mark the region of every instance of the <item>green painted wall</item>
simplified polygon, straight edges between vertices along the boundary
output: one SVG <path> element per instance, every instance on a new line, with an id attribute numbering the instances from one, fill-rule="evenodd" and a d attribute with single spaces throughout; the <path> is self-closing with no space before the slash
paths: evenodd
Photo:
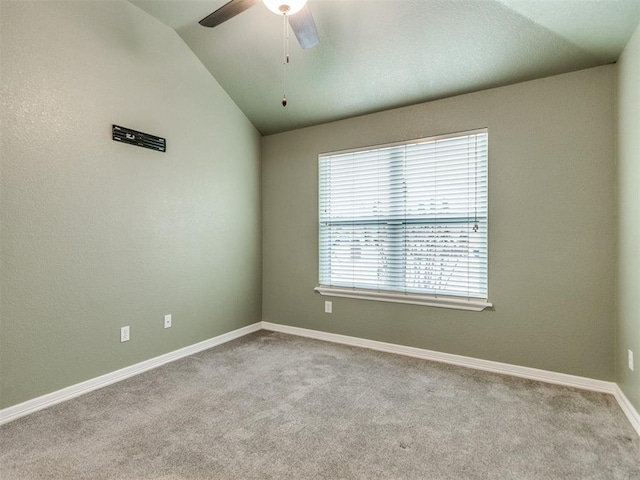
<path id="1" fill-rule="evenodd" d="M 1 175 L 1 254 L 0 407 L 7 407 L 261 320 L 260 135 L 174 31 L 127 2 L 4 2 L 0 2 L 2 114 Z M 168 151 L 164 154 L 111 141 L 111 123 L 167 137 Z M 131 341 L 120 344 L 119 329 L 126 324 L 131 326 Z M 173 314 L 173 328 L 164 330 L 162 325 L 164 313 Z"/>
<path id="2" fill-rule="evenodd" d="M 618 63 L 618 175 L 617 179 L 618 193 L 618 236 L 617 307 L 618 313 L 616 335 L 616 381 L 637 410 L 640 411 L 640 26 L 635 33 L 625 49 Z M 635 353 L 635 368 L 632 372 L 628 367 L 628 349 Z"/>
<path id="3" fill-rule="evenodd" d="M 262 144 L 263 170 L 263 321 L 285 324 L 605 380 L 614 380 L 615 174 L 615 110 L 616 66 L 605 66 L 265 137 Z M 479 128 L 489 128 L 489 298 L 496 308 L 481 313 L 350 299 L 323 297 L 313 292 L 317 282 L 317 157 L 318 153 Z M 325 300 L 332 299 L 334 314 L 324 314 L 323 306 Z"/>
<path id="4" fill-rule="evenodd" d="M 618 65 L 587 70 L 270 136 L 261 140 L 259 134 L 175 33 L 127 2 L 0 2 L 0 87 L 3 101 L 0 116 L 0 282 L 0 409 L 259 321 L 269 321 L 618 382 L 636 408 L 640 410 L 640 284 L 639 269 L 640 113 L 640 34 L 637 30 Z M 317 153 L 481 127 L 490 129 L 490 299 L 496 308 L 480 313 L 318 296 L 312 291 L 317 282 Z M 112 142 L 109 134 L 112 122 L 167 137 L 168 152 L 163 154 Z M 614 321 L 616 177 L 618 188 L 618 320 Z M 131 342 L 119 343 L 119 327 L 131 325 Z M 627 348 L 636 352 L 636 373 L 627 370 Z M 162 329 L 163 314 L 173 313 L 174 328 Z M 323 314 L 324 299 L 334 301 L 334 314 Z M 616 173 L 616 88 L 619 162 Z"/>

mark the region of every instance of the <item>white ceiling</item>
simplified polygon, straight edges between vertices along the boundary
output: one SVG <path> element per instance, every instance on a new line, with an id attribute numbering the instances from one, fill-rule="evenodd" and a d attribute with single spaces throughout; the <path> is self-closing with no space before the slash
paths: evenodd
<path id="1" fill-rule="evenodd" d="M 640 0 L 309 0 L 320 38 L 320 44 L 309 50 L 301 49 L 292 33 L 290 43 L 291 59 L 284 90 L 290 103 L 282 108 L 283 81 L 282 76 L 283 40 L 282 19 L 259 4 L 215 28 L 201 27 L 198 21 L 224 4 L 227 0 L 129 0 L 177 32 L 262 134 L 270 134 L 344 118 L 614 62 L 640 22 Z"/>

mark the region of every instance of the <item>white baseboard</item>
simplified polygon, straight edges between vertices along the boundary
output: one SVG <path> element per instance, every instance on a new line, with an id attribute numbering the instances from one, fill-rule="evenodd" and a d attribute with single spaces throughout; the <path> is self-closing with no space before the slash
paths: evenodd
<path id="1" fill-rule="evenodd" d="M 463 356 L 371 340 L 277 324 L 262 321 L 263 329 L 300 336 L 353 346 L 361 347 L 391 353 L 462 366 L 474 369 L 509 375 L 523 378 L 599 392 L 614 394 L 616 384 L 612 382 L 601 381 L 588 378 L 553 372 Z"/>
<path id="2" fill-rule="evenodd" d="M 640 437 L 640 415 L 631 403 L 617 384 L 616 383 L 614 395 L 619 405 Z"/>
<path id="3" fill-rule="evenodd" d="M 4 409 L 0 410 L 0 425 L 4 424 L 16 419 L 89 392 L 96 390 L 171 362 L 230 341 L 262 329 L 261 322 L 253 324 L 171 352 L 77 384 L 27 401 Z"/>
<path id="4" fill-rule="evenodd" d="M 612 394 L 640 437 L 640 415 L 616 383 L 497 362 L 365 339 L 267 322 L 259 322 L 198 343 L 80 383 L 27 401 L 4 409 L 0 410 L 0 425 L 45 408 L 117 382 L 179 359 L 236 339 L 261 329 L 336 343 L 445 363 L 559 385 Z"/>
<path id="5" fill-rule="evenodd" d="M 554 384 L 609 394 L 613 395 L 640 437 L 640 416 L 616 383 L 549 371 L 463 356 L 365 339 L 267 322 L 262 322 L 262 328 L 266 330 L 364 348 L 456 365 L 474 369 L 503 374 Z"/>

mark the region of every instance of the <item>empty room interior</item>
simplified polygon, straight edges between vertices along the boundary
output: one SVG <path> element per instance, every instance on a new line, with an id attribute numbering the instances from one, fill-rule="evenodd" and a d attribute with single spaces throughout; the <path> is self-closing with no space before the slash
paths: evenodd
<path id="1" fill-rule="evenodd" d="M 0 477 L 4 479 L 194 479 L 198 478 L 489 479 L 640 479 L 640 0 L 307 0 L 200 0 L 0 1 L 1 172 L 0 182 Z"/>

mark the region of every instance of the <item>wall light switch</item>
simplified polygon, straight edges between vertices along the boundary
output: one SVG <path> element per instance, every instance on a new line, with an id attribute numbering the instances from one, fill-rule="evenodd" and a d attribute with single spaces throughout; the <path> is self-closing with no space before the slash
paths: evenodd
<path id="1" fill-rule="evenodd" d="M 325 301 L 325 313 L 327 313 L 331 314 L 332 312 L 332 302 L 330 301 Z"/>
<path id="2" fill-rule="evenodd" d="M 172 325 L 172 315 L 170 314 L 166 314 L 168 315 L 164 315 L 164 328 L 170 328 Z"/>
<path id="3" fill-rule="evenodd" d="M 120 340 L 121 342 L 125 342 L 129 341 L 130 337 L 130 333 L 129 326 L 124 326 L 126 327 L 121 327 L 121 333 Z"/>
<path id="4" fill-rule="evenodd" d="M 628 350 L 628 366 L 631 371 L 634 371 L 634 355 L 632 350 Z"/>

